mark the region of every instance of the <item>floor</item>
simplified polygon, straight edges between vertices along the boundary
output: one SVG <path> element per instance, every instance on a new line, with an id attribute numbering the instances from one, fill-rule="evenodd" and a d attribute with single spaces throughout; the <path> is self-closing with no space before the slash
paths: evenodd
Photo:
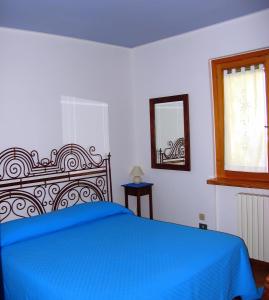
<path id="1" fill-rule="evenodd" d="M 267 263 L 251 259 L 251 263 L 254 275 L 255 281 L 256 281 L 256 285 L 259 287 L 264 285 L 265 276 L 269 274 L 269 263 Z"/>

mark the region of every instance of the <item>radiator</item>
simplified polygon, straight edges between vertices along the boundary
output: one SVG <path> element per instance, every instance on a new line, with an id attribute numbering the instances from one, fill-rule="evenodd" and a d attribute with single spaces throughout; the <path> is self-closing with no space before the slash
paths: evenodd
<path id="1" fill-rule="evenodd" d="M 263 261 L 269 262 L 269 195 L 260 195 L 254 194 L 241 193 L 237 194 L 238 214 L 238 234 L 245 242 L 247 246 L 249 254 L 251 258 Z"/>

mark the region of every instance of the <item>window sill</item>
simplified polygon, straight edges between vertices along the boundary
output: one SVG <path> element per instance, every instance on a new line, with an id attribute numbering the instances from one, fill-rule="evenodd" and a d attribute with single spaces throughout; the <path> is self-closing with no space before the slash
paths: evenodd
<path id="1" fill-rule="evenodd" d="M 207 184 L 215 185 L 230 186 L 241 187 L 250 188 L 265 189 L 269 189 L 269 182 L 261 181 L 254 181 L 238 179 L 217 178 L 212 178 L 207 180 Z"/>

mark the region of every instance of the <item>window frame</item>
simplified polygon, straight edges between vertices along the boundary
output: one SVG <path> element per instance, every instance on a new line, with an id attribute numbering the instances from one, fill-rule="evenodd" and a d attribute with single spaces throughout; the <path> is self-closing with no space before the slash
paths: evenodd
<path id="1" fill-rule="evenodd" d="M 215 166 L 216 178 L 210 179 L 206 182 L 210 184 L 222 185 L 239 186 L 269 189 L 269 169 L 267 173 L 250 172 L 230 171 L 224 170 L 224 101 L 224 79 L 223 71 L 226 69 L 237 68 L 243 66 L 249 66 L 255 64 L 264 64 L 265 68 L 266 94 L 267 116 L 267 124 L 264 125 L 269 126 L 269 49 L 265 49 L 246 53 L 213 60 L 211 62 L 213 93 L 214 119 L 215 143 Z M 269 135 L 268 138 L 268 143 L 267 147 L 268 151 L 268 167 L 269 165 Z M 267 130 L 267 135 L 269 134 L 269 130 Z"/>

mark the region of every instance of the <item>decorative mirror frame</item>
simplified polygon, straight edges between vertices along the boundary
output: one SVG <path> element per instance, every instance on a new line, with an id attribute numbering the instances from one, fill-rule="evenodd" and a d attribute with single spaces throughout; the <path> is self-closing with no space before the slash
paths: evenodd
<path id="1" fill-rule="evenodd" d="M 149 99 L 150 111 L 150 122 L 151 144 L 151 167 L 155 169 L 166 169 L 175 170 L 190 171 L 191 166 L 190 159 L 190 143 L 189 120 L 189 113 L 188 94 L 181 94 L 183 95 L 178 95 L 162 97 Z M 184 136 L 185 158 L 185 165 L 166 164 L 162 164 L 157 162 L 156 151 L 156 141 L 155 118 L 155 105 L 157 104 L 169 102 L 174 102 L 177 101 L 183 101 L 184 121 Z"/>

